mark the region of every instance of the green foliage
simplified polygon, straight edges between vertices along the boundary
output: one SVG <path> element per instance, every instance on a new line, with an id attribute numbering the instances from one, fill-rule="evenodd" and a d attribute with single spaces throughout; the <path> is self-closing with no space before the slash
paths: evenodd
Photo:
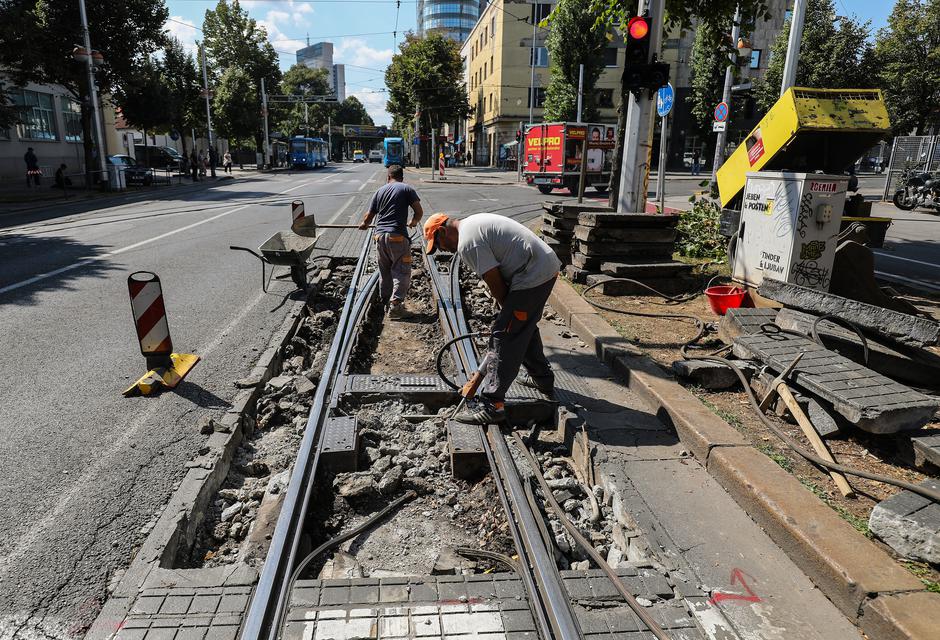
<path id="1" fill-rule="evenodd" d="M 185 51 L 181 42 L 175 38 L 170 38 L 164 48 L 163 71 L 166 84 L 169 90 L 169 96 L 167 117 L 170 125 L 182 134 L 200 122 L 199 113 L 204 107 L 201 97 L 202 86 L 199 71 L 194 58 Z M 187 135 L 181 135 L 184 154 L 186 151 Z"/>
<path id="2" fill-rule="evenodd" d="M 725 70 L 730 61 L 721 46 L 724 31 L 730 30 L 730 22 L 722 28 L 708 21 L 696 29 L 690 60 L 691 82 L 691 89 L 688 101 L 694 122 L 700 134 L 707 136 L 710 131 L 714 108 L 717 103 L 721 101 Z"/>
<path id="3" fill-rule="evenodd" d="M 147 60 L 140 65 L 134 77 L 123 84 L 115 95 L 116 103 L 120 107 L 122 115 L 129 124 L 145 132 L 155 133 L 165 131 L 171 125 L 170 116 L 171 99 L 169 86 L 166 82 L 162 66 L 157 61 Z"/>
<path id="4" fill-rule="evenodd" d="M 584 64 L 582 119 L 587 122 L 597 121 L 598 114 L 594 89 L 604 67 L 603 54 L 608 42 L 606 29 L 597 23 L 597 16 L 583 0 L 560 0 L 549 17 L 551 29 L 546 41 L 551 63 L 551 79 L 547 87 L 544 107 L 545 121 L 572 121 L 576 119 L 579 76 L 579 65 Z"/>
<path id="5" fill-rule="evenodd" d="M 350 96 L 337 106 L 333 118 L 333 125 L 374 125 L 374 122 L 364 106 L 358 98 L 354 96 Z"/>
<path id="6" fill-rule="evenodd" d="M 932 125 L 940 124 L 940 0 L 898 0 L 888 20 L 888 26 L 878 31 L 874 50 L 879 83 L 884 92 L 894 132 L 900 136 L 915 132 L 922 134 Z"/>
<path id="7" fill-rule="evenodd" d="M 325 125 L 335 106 L 324 103 L 311 103 L 306 106 L 306 123 L 305 120 L 305 106 L 301 103 L 295 104 L 271 104 L 272 119 L 280 131 L 289 136 L 307 133 L 307 124 L 310 131 L 315 132 Z M 283 76 L 280 87 L 280 92 L 286 95 L 310 96 L 325 95 L 331 93 L 327 70 L 311 68 L 301 64 L 294 64 Z"/>
<path id="8" fill-rule="evenodd" d="M 869 42 L 870 22 L 860 22 L 852 18 L 838 18 L 833 0 L 808 0 L 796 77 L 796 86 L 819 88 L 871 88 L 876 78 L 872 48 Z M 767 112 L 779 98 L 790 28 L 788 22 L 777 36 L 773 46 L 769 66 L 763 80 L 755 83 L 755 95 L 759 109 Z"/>
<path id="9" fill-rule="evenodd" d="M 691 210 L 682 212 L 678 221 L 676 247 L 679 255 L 690 258 L 700 258 L 718 260 L 726 259 L 727 241 L 719 232 L 719 226 L 721 207 L 716 201 L 701 199 L 694 202 Z"/>
<path id="10" fill-rule="evenodd" d="M 215 9 L 206 11 L 203 25 L 204 39 L 203 45 L 209 60 L 210 83 L 215 86 L 214 106 L 221 114 L 225 129 L 219 126 L 219 132 L 226 137 L 244 140 L 253 138 L 258 151 L 263 149 L 261 102 L 260 84 L 263 77 L 267 88 L 277 87 L 281 79 L 277 53 L 267 38 L 267 32 L 241 6 L 238 0 L 219 0 Z M 251 93 L 245 94 L 235 94 L 232 90 L 236 86 Z"/>
<path id="11" fill-rule="evenodd" d="M 903 562 L 905 567 L 919 579 L 924 584 L 927 591 L 936 593 L 940 593 L 940 582 L 932 579 L 933 572 L 931 570 L 930 566 L 924 563 L 911 561 Z"/>
<path id="12" fill-rule="evenodd" d="M 395 118 L 396 125 L 414 120 L 415 111 L 421 111 L 421 122 L 437 129 L 446 122 L 451 122 L 467 116 L 470 110 L 466 88 L 463 78 L 463 65 L 458 44 L 434 32 L 423 38 L 409 33 L 399 47 L 399 53 L 395 54 L 385 73 L 385 79 L 389 94 L 387 109 Z"/>
<path id="13" fill-rule="evenodd" d="M 21 114 L 18 106 L 14 104 L 6 92 L 6 85 L 0 81 L 0 129 L 5 129 L 10 127 L 19 122 Z"/>
<path id="14" fill-rule="evenodd" d="M 665 15 L 666 28 L 691 29 L 695 20 L 717 24 L 728 24 L 734 16 L 736 7 L 740 6 L 742 15 L 749 16 L 756 20 L 765 20 L 771 17 L 769 0 L 665 0 Z M 636 12 L 638 3 L 634 0 L 591 0 L 591 9 L 602 23 L 612 26 L 626 23 Z"/>

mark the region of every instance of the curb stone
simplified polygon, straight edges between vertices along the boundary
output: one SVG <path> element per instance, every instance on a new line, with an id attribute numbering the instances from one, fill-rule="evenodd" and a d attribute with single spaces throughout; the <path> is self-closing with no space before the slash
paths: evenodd
<path id="1" fill-rule="evenodd" d="M 658 417 L 675 428 L 680 440 L 753 520 L 760 525 L 845 616 L 873 638 L 889 640 L 931 640 L 937 636 L 936 620 L 940 620 L 940 594 L 926 592 L 921 581 L 899 566 L 890 555 L 854 529 L 826 505 L 813 498 L 798 481 L 749 444 L 739 432 L 709 410 L 656 363 L 620 336 L 610 324 L 565 281 L 558 279 L 548 302 L 585 343 L 594 345 L 597 356 L 624 378 L 625 384 L 652 405 Z"/>
<path id="2" fill-rule="evenodd" d="M 253 430 L 255 405 L 267 382 L 281 366 L 283 349 L 293 336 L 304 316 L 305 301 L 298 301 L 290 310 L 282 325 L 274 334 L 249 375 L 259 376 L 260 382 L 255 387 L 239 391 L 233 399 L 231 407 L 218 421 L 228 432 L 213 432 L 203 447 L 209 451 L 188 463 L 189 469 L 130 565 L 85 636 L 85 640 L 103 640 L 111 637 L 130 611 L 138 594 L 146 588 L 183 586 L 253 585 L 257 578 L 257 571 L 242 564 L 200 569 L 173 569 L 172 565 L 179 550 L 192 544 L 203 520 L 210 500 L 228 475 L 234 455 L 244 436 Z"/>

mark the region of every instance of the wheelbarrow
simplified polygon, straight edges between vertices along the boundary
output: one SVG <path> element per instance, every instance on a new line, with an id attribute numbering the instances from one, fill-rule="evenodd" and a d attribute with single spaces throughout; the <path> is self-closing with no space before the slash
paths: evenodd
<path id="1" fill-rule="evenodd" d="M 262 290 L 267 293 L 267 286 L 271 277 L 267 275 L 266 265 L 272 265 L 272 277 L 274 266 L 290 266 L 290 277 L 299 288 L 304 289 L 307 285 L 307 264 L 311 254 L 316 245 L 317 237 L 303 237 L 290 231 L 282 231 L 274 234 L 263 243 L 256 252 L 248 248 L 239 246 L 229 246 L 231 250 L 245 251 L 257 257 L 262 262 Z M 288 277 L 284 275 L 277 278 L 279 279 Z"/>

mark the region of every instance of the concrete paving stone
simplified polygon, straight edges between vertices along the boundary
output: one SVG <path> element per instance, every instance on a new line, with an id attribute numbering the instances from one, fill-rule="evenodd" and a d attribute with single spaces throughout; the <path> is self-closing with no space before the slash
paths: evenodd
<path id="1" fill-rule="evenodd" d="M 428 583 L 424 582 L 414 582 L 410 584 L 409 602 L 432 602 L 438 600 L 438 594 L 436 584 L 432 582 Z"/>
<path id="2" fill-rule="evenodd" d="M 620 567 L 616 569 L 616 573 L 620 578 L 627 577 L 637 576 L 638 572 L 637 568 L 633 567 Z"/>
<path id="3" fill-rule="evenodd" d="M 193 598 L 192 596 L 186 596 L 172 595 L 166 597 L 159 611 L 160 614 L 185 614 L 188 610 Z"/>
<path id="4" fill-rule="evenodd" d="M 198 614 L 203 613 L 208 614 L 212 614 L 216 612 L 221 600 L 221 595 L 196 595 L 193 599 L 189 609 L 189 614 Z"/>
<path id="5" fill-rule="evenodd" d="M 186 618 L 170 616 L 168 617 L 155 617 L 151 619 L 151 628 L 178 628 L 182 626 Z"/>
<path id="6" fill-rule="evenodd" d="M 144 616 L 142 617 L 135 617 L 127 617 L 123 622 L 123 628 L 149 628 L 153 619 L 153 618 Z"/>
<path id="7" fill-rule="evenodd" d="M 570 598 L 575 599 L 590 599 L 594 597 L 590 584 L 586 578 L 564 578 L 563 582 L 566 590 Z"/>
<path id="8" fill-rule="evenodd" d="M 314 607 L 319 604 L 320 594 L 320 588 L 296 588 L 291 592 L 290 603 L 291 606 L 301 606 Z"/>
<path id="9" fill-rule="evenodd" d="M 525 632 L 510 632 L 505 635 L 505 640 L 539 640 L 537 632 L 533 631 L 527 631 Z"/>
<path id="10" fill-rule="evenodd" d="M 503 611 L 529 610 L 528 602 L 526 598 L 521 596 L 514 596 L 501 599 L 500 602 L 500 606 Z"/>
<path id="11" fill-rule="evenodd" d="M 531 614 L 528 610 L 520 610 L 518 611 L 503 611 L 501 615 L 505 631 L 510 632 L 535 631 L 535 624 Z"/>
<path id="12" fill-rule="evenodd" d="M 579 625 L 584 634 L 603 634 L 612 632 L 608 626 L 604 610 L 578 610 L 576 614 Z"/>
<path id="13" fill-rule="evenodd" d="M 345 604 L 349 602 L 350 598 L 350 588 L 347 586 L 330 586 L 325 587 L 321 590 L 319 602 L 320 606 Z"/>
<path id="14" fill-rule="evenodd" d="M 405 577 L 397 576 L 390 577 L 386 577 L 380 578 L 380 586 L 393 585 L 404 585 L 409 583 L 409 578 Z M 336 582 L 343 582 L 341 579 Z"/>
<path id="15" fill-rule="evenodd" d="M 299 621 L 292 621 L 287 623 L 282 640 L 304 640 L 307 627 L 310 623 Z"/>
<path id="16" fill-rule="evenodd" d="M 127 627 L 121 629 L 115 637 L 114 640 L 144 640 L 147 633 L 147 628 L 125 628 Z"/>
<path id="17" fill-rule="evenodd" d="M 298 580 L 296 583 L 296 588 L 319 588 L 323 586 L 323 581 L 319 579 L 306 579 L 302 580 Z M 341 580 L 336 582 L 342 582 Z"/>
<path id="18" fill-rule="evenodd" d="M 164 599 L 164 596 L 142 596 L 136 599 L 130 611 L 130 615 L 139 614 L 155 614 L 159 611 Z"/>
<path id="19" fill-rule="evenodd" d="M 145 634 L 145 640 L 173 640 L 177 632 L 177 628 L 152 628 Z"/>
<path id="20" fill-rule="evenodd" d="M 178 630 L 174 639 L 175 640 L 203 640 L 209 627 L 203 626 L 194 627 L 182 628 Z"/>
<path id="21" fill-rule="evenodd" d="M 439 638 L 441 635 L 441 625 L 439 616 L 436 612 L 434 615 L 412 615 L 410 620 L 411 622 L 411 632 L 418 638 L 426 637 L 433 638 Z"/>
<path id="22" fill-rule="evenodd" d="M 409 616 L 383 616 L 379 616 L 378 625 L 378 638 L 395 638 L 406 637 L 410 631 Z"/>
<path id="23" fill-rule="evenodd" d="M 377 578 L 350 578 L 347 583 L 351 586 L 377 586 L 380 584 L 380 580 Z"/>
<path id="24" fill-rule="evenodd" d="M 439 582 L 438 587 L 439 599 L 442 601 L 454 601 L 458 600 L 462 597 L 468 598 L 469 596 L 466 583 L 462 581 L 460 582 Z"/>
<path id="25" fill-rule="evenodd" d="M 468 582 L 466 585 L 466 589 L 467 593 L 470 598 L 478 598 L 491 599 L 496 597 L 496 585 L 491 581 L 486 582 Z"/>
<path id="26" fill-rule="evenodd" d="M 622 606 L 615 609 L 605 610 L 604 614 L 609 630 L 615 634 L 621 634 L 629 632 L 637 631 L 645 627 L 636 615 L 628 606 Z"/>
<path id="27" fill-rule="evenodd" d="M 239 629 L 238 625 L 215 626 L 214 625 L 209 627 L 206 633 L 205 640 L 237 640 Z"/>
<path id="28" fill-rule="evenodd" d="M 409 592 L 406 584 L 392 585 L 386 585 L 382 584 L 380 587 L 379 602 L 385 603 L 406 602 L 409 600 Z M 329 603 L 332 604 L 341 604 L 342 601 Z M 321 596 L 321 604 L 324 604 L 322 598 Z"/>
<path id="29" fill-rule="evenodd" d="M 198 591 L 194 588 L 188 587 L 178 587 L 176 588 L 169 589 L 166 595 L 169 596 L 193 596 L 197 595 Z"/>
<path id="30" fill-rule="evenodd" d="M 233 612 L 244 613 L 247 609 L 249 602 L 249 597 L 247 594 L 227 593 L 222 596 L 217 612 Z"/>
<path id="31" fill-rule="evenodd" d="M 665 628 L 673 629 L 694 626 L 694 623 L 688 610 L 683 604 L 675 603 L 660 603 L 651 608 L 655 619 Z"/>
<path id="32" fill-rule="evenodd" d="M 656 595 L 662 598 L 671 598 L 674 594 L 674 590 L 669 584 L 665 577 L 658 573 L 650 570 L 644 570 L 639 573 L 646 592 Z"/>
<path id="33" fill-rule="evenodd" d="M 379 602 L 379 585 L 372 586 L 350 586 L 350 596 L 348 602 L 351 604 L 374 604 Z"/>
<path id="34" fill-rule="evenodd" d="M 621 596 L 609 578 L 605 576 L 603 577 L 593 577 L 587 578 L 592 592 L 595 598 L 602 599 L 617 599 Z"/>
<path id="35" fill-rule="evenodd" d="M 496 579 L 495 576 L 500 574 L 473 574 L 464 576 L 466 582 L 492 582 Z M 509 577 L 514 577 L 513 574 L 507 574 L 511 576 Z"/>

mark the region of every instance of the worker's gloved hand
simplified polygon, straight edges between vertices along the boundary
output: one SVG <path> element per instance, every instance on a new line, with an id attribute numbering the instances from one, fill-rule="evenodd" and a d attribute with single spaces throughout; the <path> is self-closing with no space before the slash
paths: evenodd
<path id="1" fill-rule="evenodd" d="M 366 223 L 364 222 L 360 224 L 358 228 L 360 230 L 365 230 L 369 228 L 369 225 Z"/>

